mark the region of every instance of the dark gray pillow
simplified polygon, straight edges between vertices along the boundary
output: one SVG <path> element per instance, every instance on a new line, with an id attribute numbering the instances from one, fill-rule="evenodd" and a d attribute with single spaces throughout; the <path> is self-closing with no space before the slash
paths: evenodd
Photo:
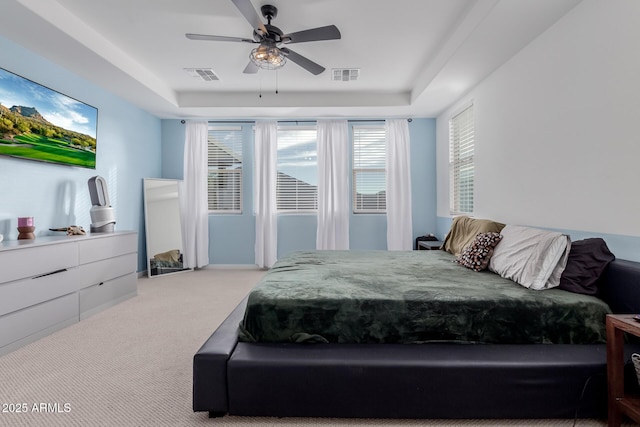
<path id="1" fill-rule="evenodd" d="M 611 252 L 602 238 L 590 238 L 582 240 L 572 242 L 568 258 L 566 267 L 562 274 L 560 281 L 559 288 L 572 292 L 589 295 L 598 295 L 601 276 L 608 264 L 616 258 Z"/>

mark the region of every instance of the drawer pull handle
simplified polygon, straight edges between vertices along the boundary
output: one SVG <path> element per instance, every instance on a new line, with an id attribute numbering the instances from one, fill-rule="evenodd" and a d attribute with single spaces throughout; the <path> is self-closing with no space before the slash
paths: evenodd
<path id="1" fill-rule="evenodd" d="M 48 273 L 47 273 L 32 277 L 32 279 L 35 279 L 52 275 L 60 273 L 67 271 L 67 269 L 61 269 Z"/>

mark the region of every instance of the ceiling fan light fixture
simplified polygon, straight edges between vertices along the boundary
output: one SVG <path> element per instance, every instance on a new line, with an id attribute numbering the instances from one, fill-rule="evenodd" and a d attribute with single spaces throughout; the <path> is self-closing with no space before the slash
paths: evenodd
<path id="1" fill-rule="evenodd" d="M 291 33 L 285 33 L 270 22 L 277 16 L 278 10 L 276 6 L 265 4 L 260 9 L 263 17 L 267 19 L 267 24 L 263 23 L 250 0 L 230 0 L 253 28 L 253 39 L 245 38 L 202 34 L 186 33 L 186 37 L 191 40 L 200 40 L 260 44 L 257 48 L 253 49 L 250 54 L 250 61 L 242 72 L 246 74 L 255 74 L 259 69 L 276 70 L 283 67 L 289 60 L 314 75 L 319 75 L 325 71 L 324 67 L 286 47 L 278 48 L 277 46 L 283 44 L 290 44 L 328 40 L 341 40 L 341 33 L 335 25 L 327 25 L 322 27 L 312 28 Z"/>
<path id="2" fill-rule="evenodd" d="M 257 66 L 263 69 L 274 70 L 281 68 L 286 64 L 286 58 L 278 48 L 274 46 L 262 45 L 253 49 L 250 54 L 251 61 Z"/>

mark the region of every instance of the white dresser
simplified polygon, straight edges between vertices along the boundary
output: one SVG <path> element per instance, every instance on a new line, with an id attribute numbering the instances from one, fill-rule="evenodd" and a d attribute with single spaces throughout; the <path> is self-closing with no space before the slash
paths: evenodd
<path id="1" fill-rule="evenodd" d="M 7 353 L 131 297 L 137 295 L 137 232 L 122 232 L 94 234 L 83 236 L 47 236 L 29 240 L 4 241 L 0 243 L 0 355 Z"/>

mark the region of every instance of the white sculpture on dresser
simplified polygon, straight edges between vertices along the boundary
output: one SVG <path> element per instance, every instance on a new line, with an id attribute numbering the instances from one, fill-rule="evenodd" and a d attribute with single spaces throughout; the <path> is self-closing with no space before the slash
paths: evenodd
<path id="1" fill-rule="evenodd" d="M 91 200 L 93 206 L 90 210 L 91 222 L 90 230 L 92 233 L 97 232 L 114 232 L 115 216 L 114 211 L 110 204 L 106 182 L 102 176 L 95 176 L 89 179 L 88 183 Z"/>

